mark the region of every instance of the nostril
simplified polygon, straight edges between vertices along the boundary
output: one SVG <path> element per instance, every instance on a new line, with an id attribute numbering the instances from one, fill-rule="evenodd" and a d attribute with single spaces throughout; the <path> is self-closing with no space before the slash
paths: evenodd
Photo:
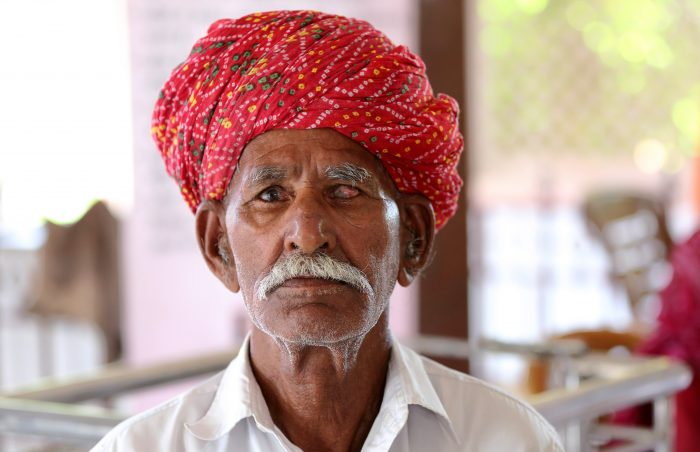
<path id="1" fill-rule="evenodd" d="M 329 248 L 329 246 L 328 242 L 326 242 L 322 244 L 319 248 L 319 249 L 324 250 L 328 250 Z"/>

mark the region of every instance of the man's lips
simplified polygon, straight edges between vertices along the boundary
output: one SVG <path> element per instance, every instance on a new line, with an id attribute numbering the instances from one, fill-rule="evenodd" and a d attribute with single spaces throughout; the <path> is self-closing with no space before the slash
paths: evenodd
<path id="1" fill-rule="evenodd" d="M 313 277 L 298 277 L 286 280 L 280 287 L 289 288 L 314 288 L 318 287 L 339 286 L 346 285 L 346 283 L 337 280 L 317 278 Z"/>

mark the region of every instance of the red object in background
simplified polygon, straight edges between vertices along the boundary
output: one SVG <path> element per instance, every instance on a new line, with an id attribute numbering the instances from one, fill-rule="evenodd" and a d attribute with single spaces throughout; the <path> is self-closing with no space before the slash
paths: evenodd
<path id="1" fill-rule="evenodd" d="M 700 446 L 700 231 L 697 231 L 690 239 L 676 247 L 672 254 L 673 277 L 671 283 L 660 293 L 662 305 L 656 329 L 638 350 L 642 354 L 667 356 L 683 361 L 692 369 L 694 377 L 689 387 L 676 395 L 676 452 L 697 452 Z"/>

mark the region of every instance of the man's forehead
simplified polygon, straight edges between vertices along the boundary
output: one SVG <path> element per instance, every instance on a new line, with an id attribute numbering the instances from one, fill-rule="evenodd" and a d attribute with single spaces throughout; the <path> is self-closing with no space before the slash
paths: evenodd
<path id="1" fill-rule="evenodd" d="M 341 162 L 343 163 L 329 165 L 324 168 L 320 168 L 319 175 L 328 179 L 348 182 L 353 185 L 366 184 L 376 184 L 376 178 L 365 168 L 350 162 Z M 297 167 L 291 169 L 285 166 L 278 166 L 258 165 L 252 167 L 242 175 L 243 180 L 242 183 L 248 185 L 255 185 L 270 182 L 280 181 L 298 174 Z"/>
<path id="2" fill-rule="evenodd" d="M 360 181 L 367 180 L 373 177 L 379 180 L 387 176 L 376 158 L 356 142 L 331 129 L 314 129 L 312 130 L 274 130 L 261 135 L 247 145 L 239 161 L 234 179 L 239 178 L 260 180 L 290 176 L 299 172 L 305 168 L 312 167 L 325 176 L 338 179 L 344 176 Z"/>

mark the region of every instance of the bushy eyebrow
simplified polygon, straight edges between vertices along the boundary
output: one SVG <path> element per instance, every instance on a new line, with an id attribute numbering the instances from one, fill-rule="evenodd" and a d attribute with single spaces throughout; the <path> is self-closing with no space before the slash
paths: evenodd
<path id="1" fill-rule="evenodd" d="M 286 168 L 267 166 L 253 168 L 245 181 L 247 185 L 254 185 L 266 182 L 277 181 L 285 179 L 288 175 Z"/>
<path id="2" fill-rule="evenodd" d="M 353 186 L 357 184 L 372 180 L 372 175 L 365 168 L 349 163 L 344 163 L 339 165 L 328 166 L 325 170 L 326 177 L 330 179 L 346 181 L 350 182 Z"/>

